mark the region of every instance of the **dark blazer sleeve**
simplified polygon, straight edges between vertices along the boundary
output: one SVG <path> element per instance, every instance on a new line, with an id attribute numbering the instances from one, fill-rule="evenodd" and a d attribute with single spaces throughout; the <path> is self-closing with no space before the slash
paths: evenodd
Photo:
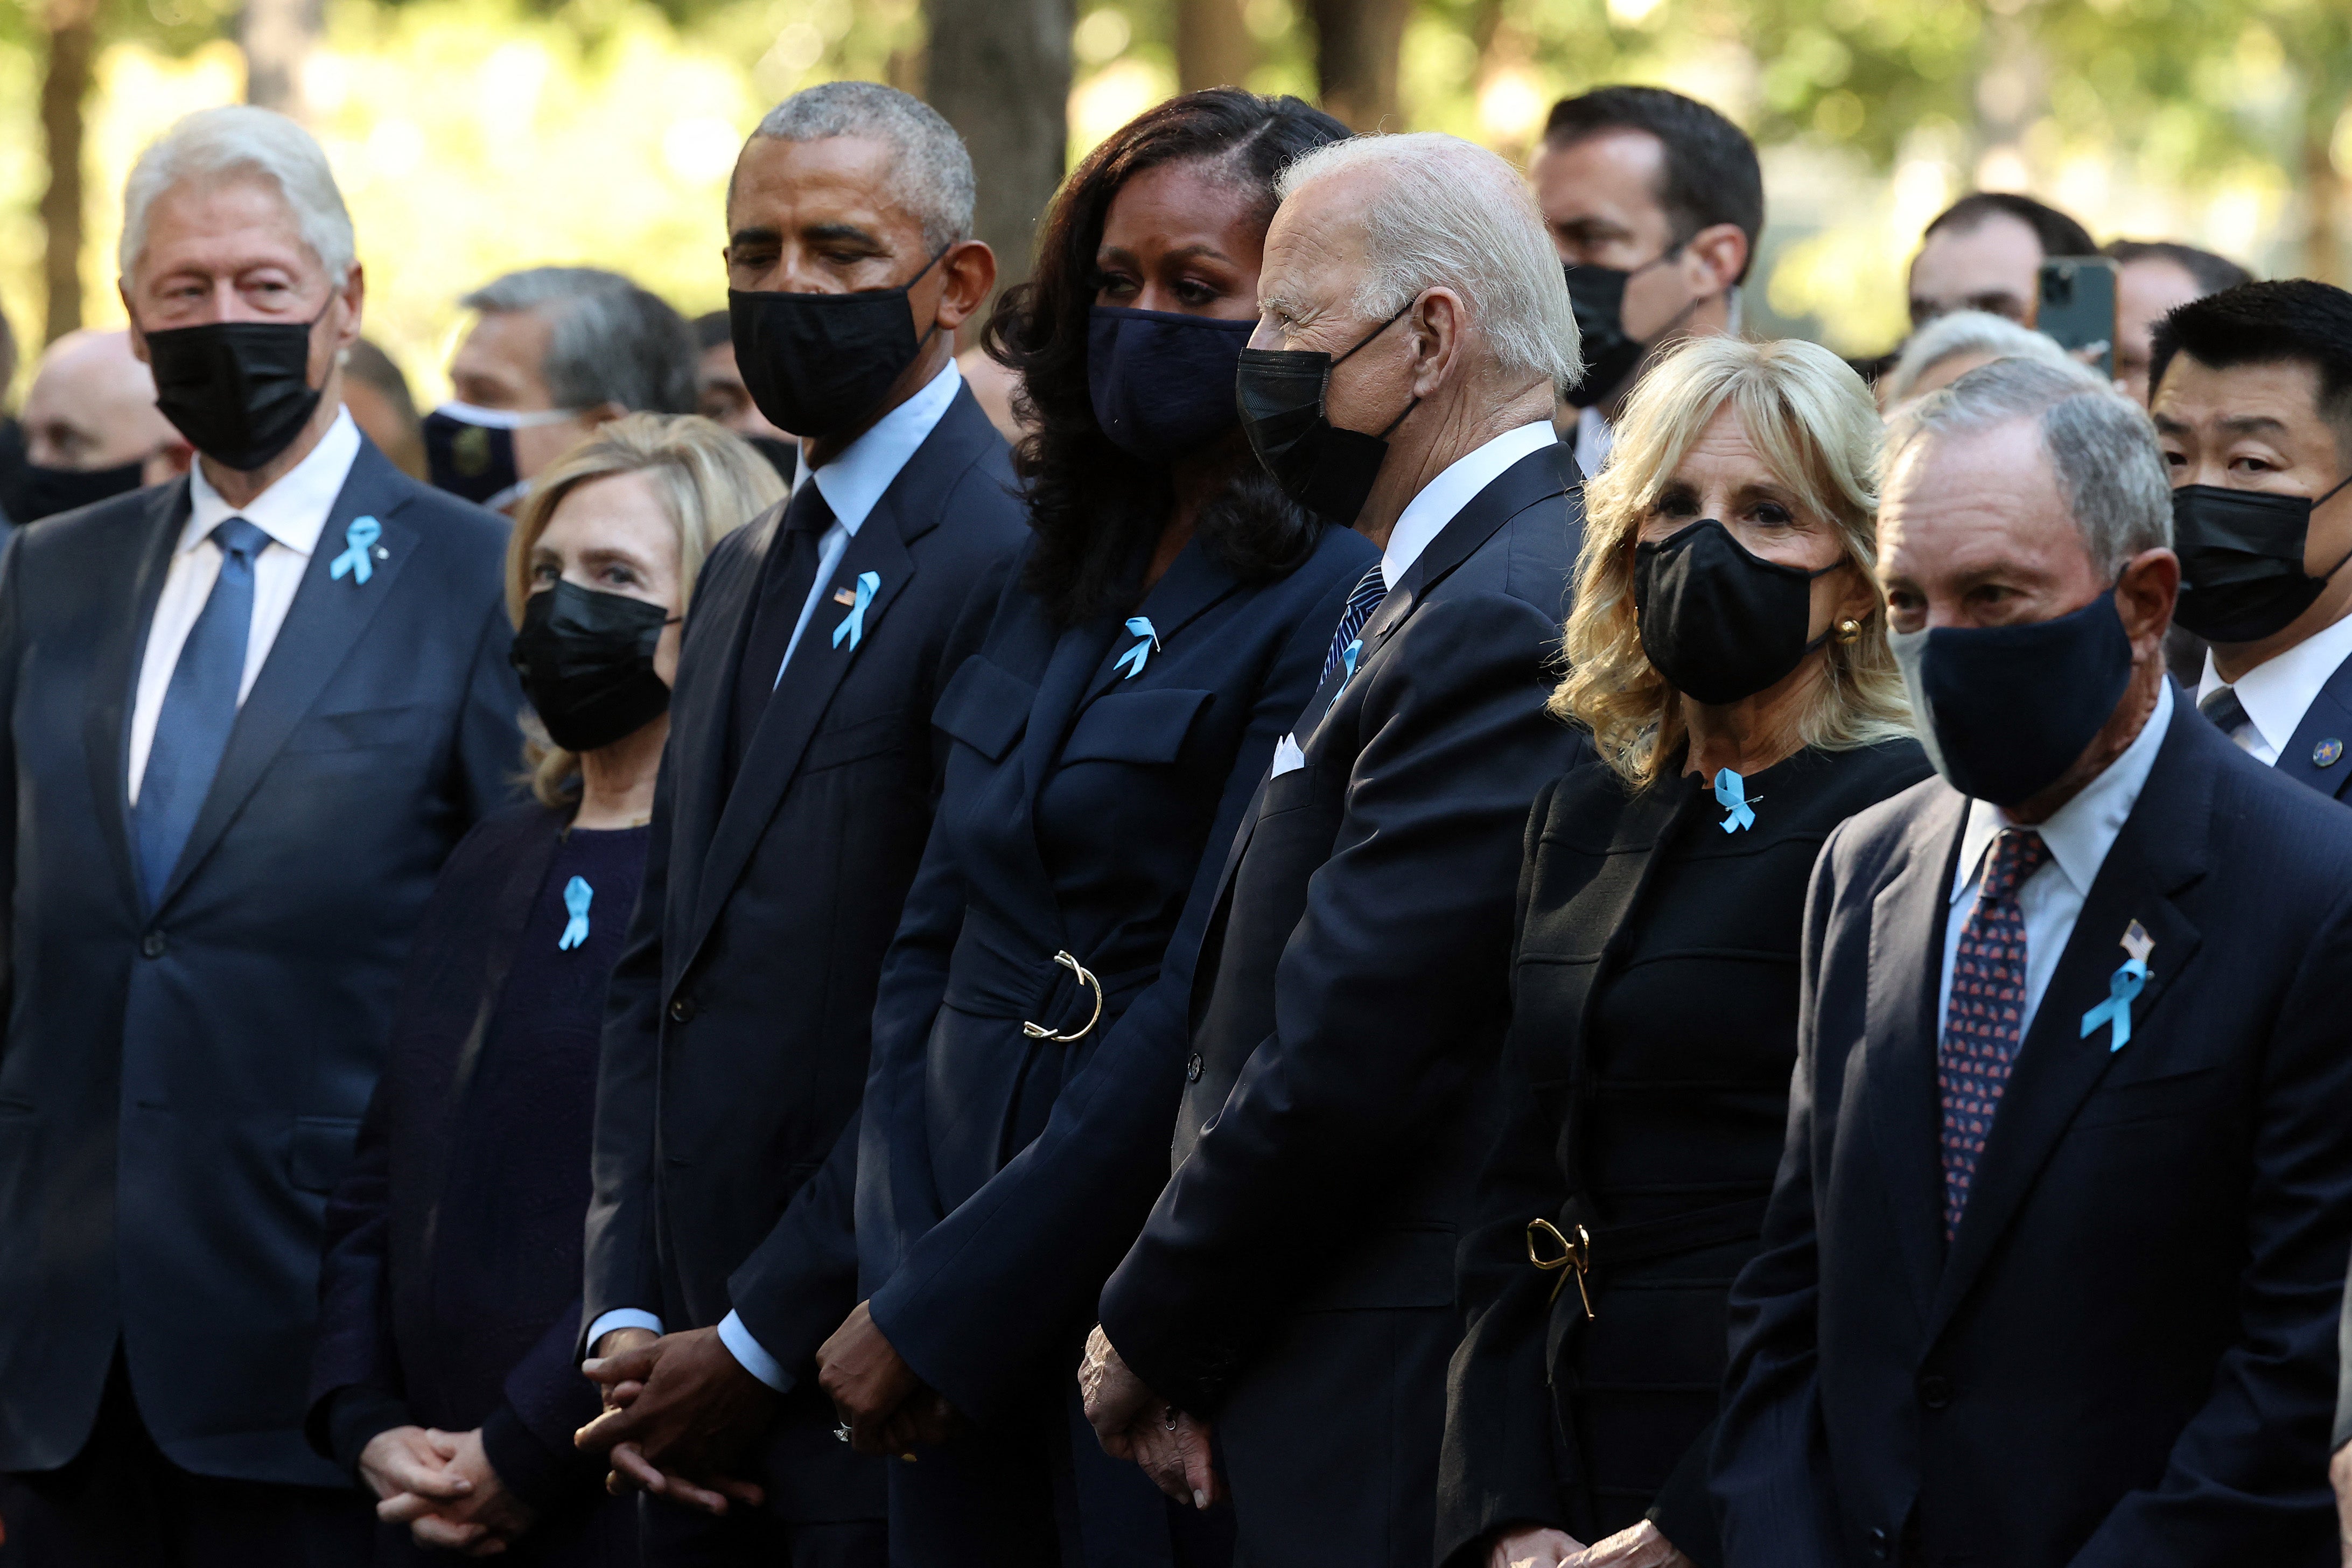
<path id="1" fill-rule="evenodd" d="M 1467 593 L 1420 605 L 1365 673 L 1357 754 L 1332 854 L 1316 872 L 1276 973 L 1276 1032 L 1255 1048 L 1218 1117 L 1161 1194 L 1143 1232 L 1104 1292 L 1101 1321 L 1124 1358 L 1159 1395 L 1203 1415 L 1214 1412 L 1230 1373 L 1256 1350 L 1343 1248 L 1381 1228 L 1388 1216 L 1384 1198 L 1415 1167 L 1437 1107 L 1455 1107 L 1470 1086 L 1461 1037 L 1499 1012 L 1524 826 L 1531 802 L 1572 753 L 1563 726 L 1545 710 L 1549 678 L 1530 651 L 1553 645 L 1557 629 L 1536 605 L 1503 593 Z"/>
<path id="2" fill-rule="evenodd" d="M 1206 847 L 1157 977 L 1134 1001 L 1060 1095 L 1043 1132 L 967 1201 L 921 1238 L 871 1301 L 873 1316 L 901 1356 L 961 1411 L 985 1423 L 1033 1382 L 1039 1360 L 1056 1352 L 1074 1321 L 1083 1321 L 1166 1183 L 1170 1138 L 1182 1089 L 1189 1004 L 1198 951 L 1216 901 L 1226 853 L 1269 766 L 1275 747 L 1314 693 L 1332 626 L 1337 624 L 1352 575 L 1307 607 L 1260 685 L 1205 843 Z"/>
<path id="3" fill-rule="evenodd" d="M 1457 1257 L 1457 1285 L 1465 1331 L 1450 1365 L 1438 1493 L 1437 1560 L 1454 1568 L 1484 1568 L 1487 1546 L 1503 1530 L 1564 1525 L 1554 1478 L 1547 1340 L 1556 1277 L 1529 1267 L 1526 1247 L 1527 1225 L 1533 1216 L 1556 1215 L 1570 1196 L 1557 1154 L 1560 1109 L 1556 1098 L 1539 1094 L 1521 1056 L 1507 1042 L 1500 1067 L 1501 1131 L 1482 1172 L 1476 1197 L 1476 1227 L 1464 1238 Z M 1513 940 L 1514 969 L 1526 922 L 1540 837 L 1559 788 L 1557 781 L 1538 797 L 1527 823 Z"/>
<path id="4" fill-rule="evenodd" d="M 1797 1065 L 1793 1072 L 1785 1144 L 1758 1252 L 1736 1279 L 1729 1299 L 1730 1358 L 1711 1463 L 1711 1485 L 1719 1507 L 1722 1559 L 1746 1568 L 1816 1568 L 1843 1560 L 1819 1384 L 1818 1345 L 1819 1264 L 1814 1161 L 1822 1089 L 1817 987 L 1839 886 L 1837 866 L 1843 825 L 1826 840 L 1809 890 L 1801 952 Z"/>
<path id="5" fill-rule="evenodd" d="M 320 1325 L 313 1358 L 305 1434 L 315 1451 L 347 1466 L 355 1466 L 359 1450 L 380 1431 L 411 1423 L 403 1398 L 404 1386 L 391 1324 L 389 1256 L 390 1219 L 389 1142 L 385 1095 L 380 1084 L 362 1120 L 352 1161 L 324 1209 L 326 1239 L 320 1282 Z"/>
<path id="6" fill-rule="evenodd" d="M 2311 1387 L 2314 1367 L 2325 1367 L 2332 1354 L 2347 1204 L 2340 1108 L 2352 1093 L 2352 1026 L 2343 1003 L 2344 976 L 2352 973 L 2352 893 L 2332 907 L 2298 965 L 2269 1036 L 2256 1108 L 2245 1215 L 2250 1253 L 2241 1285 L 2238 1337 L 2215 1366 L 2210 1397 L 2175 1439 L 2165 1473 L 2155 1486 L 2126 1494 L 2073 1560 L 2075 1568 L 2210 1563 L 2218 1542 L 2279 1540 L 2296 1511 L 2324 1500 L 2327 1408 Z"/>
<path id="7" fill-rule="evenodd" d="M 598 1389 L 578 1370 L 576 1346 L 583 1327 L 577 1302 L 552 1320 L 540 1340 L 507 1374 L 499 1405 L 485 1418 L 481 1429 L 486 1456 L 504 1484 L 526 1503 L 544 1511 L 584 1492 L 593 1497 L 594 1479 L 604 1470 L 603 1459 L 587 1460 L 573 1445 L 572 1433 L 596 1417 L 602 1406 Z"/>

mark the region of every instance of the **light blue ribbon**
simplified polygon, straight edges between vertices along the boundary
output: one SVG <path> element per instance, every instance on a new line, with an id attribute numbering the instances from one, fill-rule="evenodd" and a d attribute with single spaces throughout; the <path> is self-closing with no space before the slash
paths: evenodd
<path id="1" fill-rule="evenodd" d="M 2081 1019 L 2081 1037 L 2091 1037 L 2103 1022 L 2110 1025 L 2110 1052 L 2119 1051 L 2131 1038 L 2130 1007 L 2147 982 L 2147 970 L 2143 961 L 2133 957 L 2121 965 L 2111 976 L 2109 997 L 2085 1013 Z"/>
<path id="2" fill-rule="evenodd" d="M 330 569 L 331 578 L 341 581 L 348 573 L 358 585 L 370 581 L 373 568 L 371 552 L 382 534 L 381 525 L 372 515 L 354 519 L 348 526 L 345 536 L 346 549 L 332 561 Z"/>
<path id="3" fill-rule="evenodd" d="M 573 875 L 567 883 L 562 895 L 570 918 L 558 943 L 560 950 L 569 951 L 582 946 L 588 938 L 590 929 L 588 916 L 593 898 L 593 887 L 581 877 Z"/>
<path id="4" fill-rule="evenodd" d="M 860 574 L 856 580 L 855 602 L 850 613 L 835 628 L 832 637 L 832 645 L 837 649 L 845 639 L 854 650 L 862 639 L 864 614 L 879 588 L 879 574 L 866 572 Z"/>
<path id="5" fill-rule="evenodd" d="M 1350 642 L 1341 652 L 1344 669 L 1343 684 L 1351 679 L 1363 647 L 1362 639 L 1359 638 Z"/>
<path id="6" fill-rule="evenodd" d="M 1719 770 L 1715 778 L 1713 787 L 1717 802 L 1727 809 L 1728 815 L 1719 826 L 1726 834 L 1753 827 L 1755 812 L 1745 795 L 1743 776 L 1727 768 Z"/>
<path id="7" fill-rule="evenodd" d="M 1125 679 L 1131 679 L 1142 672 L 1151 652 L 1158 651 L 1160 645 L 1155 629 L 1148 617 L 1138 616 L 1128 618 L 1125 623 L 1127 632 L 1142 639 L 1119 658 L 1113 668 L 1126 669 Z"/>

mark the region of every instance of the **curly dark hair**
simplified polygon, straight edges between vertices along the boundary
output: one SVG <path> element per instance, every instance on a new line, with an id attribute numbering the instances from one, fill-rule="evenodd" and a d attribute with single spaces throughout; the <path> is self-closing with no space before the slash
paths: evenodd
<path id="1" fill-rule="evenodd" d="M 1260 224 L 1270 223 L 1277 201 L 1274 184 L 1282 169 L 1303 153 L 1351 134 L 1340 121 L 1294 97 L 1267 97 L 1222 87 L 1172 98 L 1138 117 L 1091 152 L 1056 194 L 1042 227 L 1033 279 L 1003 295 L 982 335 L 986 353 L 1018 374 L 1016 406 L 1029 433 L 1014 454 L 1036 540 L 1024 582 L 1065 626 L 1104 613 L 1164 528 L 1174 498 L 1168 469 L 1129 455 L 1104 436 L 1093 412 L 1087 369 L 1088 326 L 1097 288 L 1096 258 L 1109 206 L 1126 181 L 1152 167 L 1196 160 L 1213 162 L 1259 195 Z M 1196 534 L 1219 563 L 1245 580 L 1278 575 L 1306 558 L 1319 525 L 1289 501 L 1253 459 L 1244 454 L 1196 521 Z"/>

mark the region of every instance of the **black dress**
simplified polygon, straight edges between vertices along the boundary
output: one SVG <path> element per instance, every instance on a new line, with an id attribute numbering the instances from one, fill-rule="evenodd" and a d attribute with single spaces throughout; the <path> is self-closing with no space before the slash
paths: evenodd
<path id="1" fill-rule="evenodd" d="M 1802 751 L 1743 782 L 1754 823 L 1732 832 L 1709 782 L 1678 773 L 1636 796 L 1598 762 L 1574 769 L 1538 800 L 1530 819 L 1514 962 L 1514 1016 L 1503 1068 L 1504 1130 L 1481 1184 L 1481 1226 L 1461 1251 L 1461 1288 L 1469 1331 L 1454 1360 L 1441 1490 L 1441 1546 L 1451 1563 L 1477 1563 L 1495 1531 L 1548 1524 L 1591 1543 L 1650 1517 L 1675 1545 L 1706 1568 L 1720 1561 L 1705 1466 L 1727 1358 L 1727 1289 L 1756 1246 L 1782 1147 L 1796 1039 L 1802 916 L 1811 869 L 1824 838 L 1844 819 L 1928 776 L 1921 748 L 1908 741 L 1841 752 Z M 1536 1267 L 1529 1249 L 1551 1262 L 1589 1237 L 1588 1268 Z"/>
<path id="2" fill-rule="evenodd" d="M 565 813 L 531 804 L 487 818 L 452 853 L 418 930 L 382 1078 L 362 1129 L 352 1169 L 331 1199 L 309 1431 L 314 1445 L 348 1468 L 377 1433 L 408 1423 L 457 1432 L 481 1427 L 487 1458 L 510 1491 L 537 1509 L 541 1519 L 500 1562 L 577 1568 L 635 1568 L 635 1500 L 606 1498 L 600 1485 L 605 1463 L 577 1452 L 570 1435 L 598 1413 L 598 1391 L 577 1369 L 583 1241 L 604 992 L 637 897 L 648 844 L 647 829 L 572 830 Z M 453 1560 L 415 1546 L 404 1525 L 379 1531 L 378 1563 Z"/>

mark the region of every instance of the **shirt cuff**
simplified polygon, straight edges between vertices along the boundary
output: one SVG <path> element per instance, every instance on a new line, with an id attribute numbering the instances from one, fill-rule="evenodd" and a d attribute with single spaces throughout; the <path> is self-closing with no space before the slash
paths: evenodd
<path id="1" fill-rule="evenodd" d="M 650 1312 L 635 1309 L 619 1309 L 604 1312 L 590 1325 L 583 1341 L 583 1347 L 593 1354 L 595 1346 L 605 1334 L 616 1329 L 628 1328 L 640 1328 L 647 1330 L 658 1336 L 665 1332 L 662 1320 Z"/>
<path id="2" fill-rule="evenodd" d="M 736 1312 L 730 1311 L 718 1327 L 718 1336 L 745 1370 L 771 1389 L 780 1394 L 789 1392 L 794 1381 L 773 1357 L 759 1345 Z"/>

